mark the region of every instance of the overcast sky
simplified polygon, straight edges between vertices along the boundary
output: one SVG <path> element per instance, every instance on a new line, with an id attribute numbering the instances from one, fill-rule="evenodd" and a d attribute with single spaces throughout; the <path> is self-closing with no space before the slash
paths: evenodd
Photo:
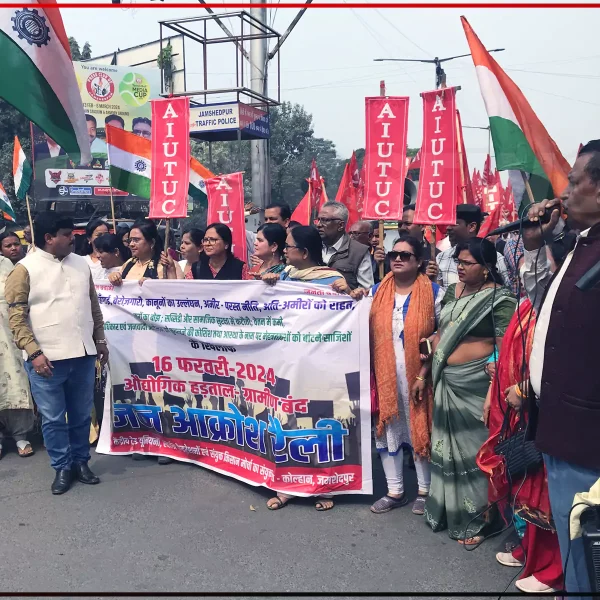
<path id="1" fill-rule="evenodd" d="M 309 9 L 283 46 L 281 54 L 281 99 L 300 103 L 313 115 L 315 135 L 330 139 L 335 143 L 341 157 L 348 157 L 354 148 L 364 147 L 364 96 L 379 94 L 379 80 L 386 80 L 388 95 L 410 96 L 409 145 L 420 146 L 422 132 L 422 106 L 419 93 L 434 88 L 434 66 L 426 64 L 376 63 L 374 57 L 425 58 L 452 56 L 469 52 L 459 17 L 464 14 L 487 48 L 507 48 L 494 56 L 519 86 L 569 162 L 573 162 L 579 143 L 600 137 L 600 53 L 592 43 L 600 29 L 600 13 L 593 9 L 353 9 L 350 4 L 345 9 Z M 158 9 L 129 9 L 63 9 L 67 33 L 91 44 L 95 56 L 158 39 L 159 31 L 158 21 L 207 13 L 191 0 L 189 9 L 168 9 L 169 0 L 165 0 Z M 448 85 L 461 85 L 457 100 L 464 125 L 487 127 L 487 118 L 471 57 L 445 63 Z M 233 86 L 234 56 L 211 55 L 209 87 Z M 487 131 L 465 129 L 464 135 L 470 168 L 481 168 L 487 151 Z M 199 85 L 202 68 L 201 55 L 186 43 L 188 86 Z M 298 11 L 291 9 L 269 10 L 268 23 L 282 33 Z M 269 72 L 272 95 L 276 84 L 276 67 Z"/>

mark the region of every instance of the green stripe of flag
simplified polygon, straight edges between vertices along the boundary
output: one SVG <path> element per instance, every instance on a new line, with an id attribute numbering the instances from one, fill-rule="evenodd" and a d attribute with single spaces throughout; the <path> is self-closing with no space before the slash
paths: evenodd
<path id="1" fill-rule="evenodd" d="M 127 171 L 111 165 L 110 168 L 110 182 L 112 187 L 120 190 L 125 191 L 142 198 L 150 199 L 150 186 L 151 182 L 149 178 Z"/>

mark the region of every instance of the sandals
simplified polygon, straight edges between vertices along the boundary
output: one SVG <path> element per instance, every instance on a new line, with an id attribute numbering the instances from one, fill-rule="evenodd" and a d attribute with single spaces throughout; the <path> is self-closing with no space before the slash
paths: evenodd
<path id="1" fill-rule="evenodd" d="M 34 451 L 30 443 L 26 443 L 28 444 L 22 448 L 18 447 L 17 448 L 18 453 L 20 457 L 28 457 L 33 455 Z"/>
<path id="2" fill-rule="evenodd" d="M 464 546 L 478 546 L 484 541 L 485 537 L 481 535 L 477 535 L 477 536 L 466 538 L 467 539 L 462 538 L 457 540 L 459 544 L 463 545 Z"/>
<path id="3" fill-rule="evenodd" d="M 377 514 L 381 514 L 386 513 L 396 508 L 404 506 L 408 503 L 408 499 L 406 497 L 404 493 L 400 498 L 396 498 L 386 495 L 374 503 L 370 508 L 371 512 Z"/>
<path id="4" fill-rule="evenodd" d="M 315 509 L 320 512 L 322 512 L 330 510 L 334 507 L 334 501 L 328 498 L 321 498 L 323 499 L 318 499 L 315 503 Z"/>
<path id="5" fill-rule="evenodd" d="M 412 513 L 416 515 L 424 515 L 427 496 L 423 495 L 418 495 L 415 500 L 412 507 Z"/>
<path id="6" fill-rule="evenodd" d="M 282 498 L 278 495 L 268 500 L 267 505 L 268 509 L 273 511 L 278 510 L 282 508 L 287 505 L 291 498 Z"/>

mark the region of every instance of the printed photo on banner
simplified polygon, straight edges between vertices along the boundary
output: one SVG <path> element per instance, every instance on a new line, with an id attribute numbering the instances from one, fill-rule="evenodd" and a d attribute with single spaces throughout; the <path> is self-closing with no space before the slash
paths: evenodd
<path id="1" fill-rule="evenodd" d="M 221 282 L 147 281 L 141 287 L 135 282 L 127 282 L 119 289 L 97 283 L 97 291 L 105 322 L 105 334 L 112 350 L 104 420 L 113 427 L 103 427 L 98 448 L 99 453 L 164 455 L 201 465 L 250 484 L 300 495 L 372 492 L 371 467 L 368 315 L 370 306 L 366 301 L 357 304 L 348 297 L 309 283 L 303 287 L 280 281 L 276 291 L 259 282 Z"/>
<path id="2" fill-rule="evenodd" d="M 32 140 L 34 167 L 34 197 L 37 201 L 74 200 L 107 200 L 110 195 L 106 137 L 106 129 L 108 125 L 128 131 L 149 140 L 151 136 L 151 111 L 150 100 L 160 96 L 160 71 L 156 69 L 138 68 L 89 63 L 74 62 L 74 68 L 84 108 L 87 128 L 93 160 L 87 165 L 76 164 L 56 142 L 36 126 L 32 125 Z M 112 195 L 122 196 L 127 194 L 116 192 Z"/>

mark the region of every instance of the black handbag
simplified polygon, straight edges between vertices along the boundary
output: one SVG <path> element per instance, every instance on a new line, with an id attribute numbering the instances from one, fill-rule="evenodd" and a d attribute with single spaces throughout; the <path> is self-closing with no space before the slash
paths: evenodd
<path id="1" fill-rule="evenodd" d="M 508 404 L 500 434 L 500 441 L 494 448 L 496 455 L 503 456 L 509 481 L 514 479 L 525 473 L 533 473 L 543 465 L 542 455 L 535 446 L 535 431 L 538 411 L 536 402 L 528 398 L 527 402 L 528 422 L 521 417 L 514 432 L 509 431 L 510 416 L 512 408 Z"/>

